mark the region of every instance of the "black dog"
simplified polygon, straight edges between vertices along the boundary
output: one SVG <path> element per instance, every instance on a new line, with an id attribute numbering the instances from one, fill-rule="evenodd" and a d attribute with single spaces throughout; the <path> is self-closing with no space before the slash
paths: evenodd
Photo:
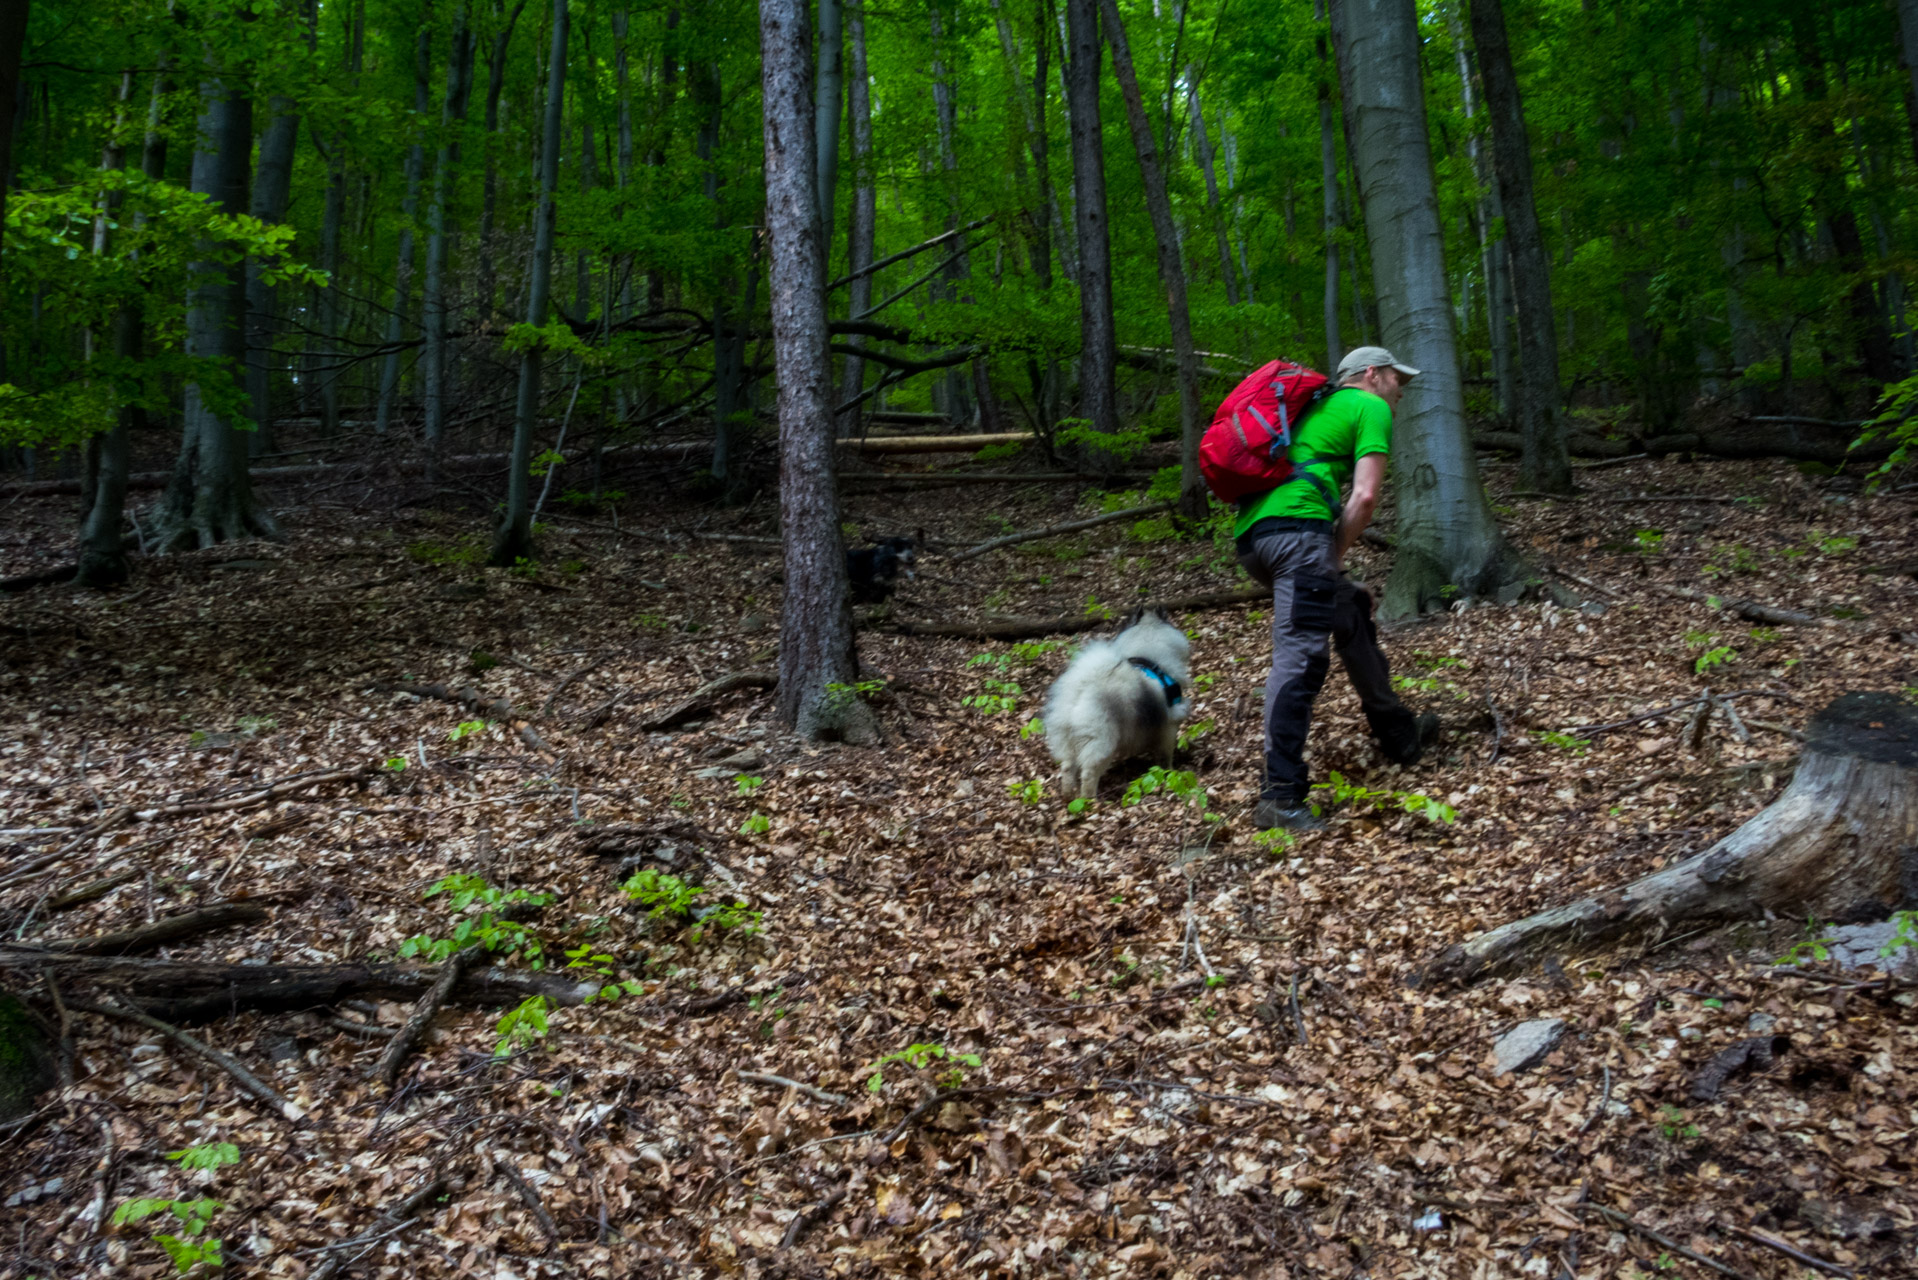
<path id="1" fill-rule="evenodd" d="M 859 603 L 881 603 L 895 591 L 902 573 L 908 579 L 912 577 L 920 538 L 906 537 L 881 538 L 871 547 L 849 550 L 846 554 L 848 575 L 852 598 Z"/>

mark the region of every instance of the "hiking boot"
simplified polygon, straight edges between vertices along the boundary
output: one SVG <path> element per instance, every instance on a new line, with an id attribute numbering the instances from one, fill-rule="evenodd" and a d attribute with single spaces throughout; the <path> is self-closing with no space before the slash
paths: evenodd
<path id="1" fill-rule="evenodd" d="M 1253 811 L 1252 820 L 1255 830 L 1263 831 L 1277 828 L 1300 833 L 1326 830 L 1327 823 L 1304 804 L 1284 804 L 1276 798 L 1266 798 L 1259 801 Z"/>
<path id="2" fill-rule="evenodd" d="M 1441 728 L 1441 721 L 1436 714 L 1428 712 L 1419 714 L 1415 721 L 1415 741 L 1409 750 L 1397 753 L 1386 751 L 1387 758 L 1399 765 L 1409 767 L 1418 763 L 1422 758 L 1427 747 L 1438 738 Z"/>

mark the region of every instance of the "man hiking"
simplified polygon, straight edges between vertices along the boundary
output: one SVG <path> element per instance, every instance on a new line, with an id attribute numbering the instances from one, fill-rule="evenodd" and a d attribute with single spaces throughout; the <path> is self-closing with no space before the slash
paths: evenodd
<path id="1" fill-rule="evenodd" d="M 1294 476 L 1274 489 L 1240 499 L 1235 529 L 1238 560 L 1256 581 L 1271 588 L 1273 655 L 1265 702 L 1264 776 L 1253 822 L 1257 829 L 1319 830 L 1325 826 L 1307 804 L 1309 782 L 1303 755 L 1313 706 L 1329 667 L 1328 640 L 1337 647 L 1382 752 L 1397 764 L 1414 764 L 1440 727 L 1435 714 L 1413 715 L 1391 689 L 1389 667 L 1376 639 L 1370 594 L 1342 577 L 1344 558 L 1371 520 L 1382 490 L 1391 443 L 1393 413 L 1406 382 L 1419 374 L 1383 348 L 1369 345 L 1347 353 L 1337 369 L 1338 388 L 1300 420 L 1289 454 Z M 1341 505 L 1337 497 L 1349 482 L 1351 496 Z"/>

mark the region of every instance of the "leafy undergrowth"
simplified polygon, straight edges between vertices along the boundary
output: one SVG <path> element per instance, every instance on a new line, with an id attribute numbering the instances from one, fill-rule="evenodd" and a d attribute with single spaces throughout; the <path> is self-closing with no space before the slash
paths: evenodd
<path id="1" fill-rule="evenodd" d="M 1912 1166 L 1917 1038 L 1909 988 L 1771 964 L 1806 933 L 1806 921 L 1757 922 L 1603 949 L 1460 991 L 1407 985 L 1451 941 L 1699 850 L 1777 796 L 1808 718 L 1836 692 L 1918 685 L 1918 544 L 1907 499 L 1830 495 L 1782 465 L 1633 465 L 1588 472 L 1581 502 L 1515 502 L 1505 522 L 1528 554 L 1607 589 L 1603 614 L 1541 603 L 1463 608 L 1385 637 L 1408 698 L 1447 719 L 1434 756 L 1409 771 L 1385 765 L 1336 669 L 1313 727 L 1313 773 L 1343 783 L 1331 830 L 1287 846 L 1250 833 L 1268 620 L 1255 608 L 1193 614 L 1194 717 L 1172 773 L 1114 770 L 1098 803 L 1069 811 L 1030 723 L 1069 649 L 864 633 L 862 686 L 888 729 L 882 749 L 798 745 L 768 726 L 769 694 L 740 689 L 668 733 L 641 728 L 715 675 L 767 665 L 777 636 L 777 559 L 757 544 L 634 538 L 556 518 L 538 576 L 483 571 L 454 554 L 471 522 L 422 509 L 379 520 L 283 495 L 294 542 L 150 561 L 120 594 L 40 589 L 5 606 L 6 865 L 21 869 L 101 811 L 241 794 L 288 775 L 366 765 L 371 775 L 247 810 L 133 820 L 3 891 L 7 933 L 41 941 L 119 930 L 215 901 L 257 897 L 271 918 L 173 946 L 162 958 L 297 963 L 441 956 L 479 944 L 503 967 L 566 969 L 606 991 L 590 1004 L 448 1009 L 388 1099 L 369 1081 L 386 1041 L 338 1023 L 405 1021 L 403 1003 L 230 1016 L 191 1028 L 289 1097 L 306 1116 L 290 1122 L 152 1031 L 75 1013 L 77 1084 L 0 1142 L 6 1276 L 161 1275 L 216 1259 L 266 1275 L 703 1275 L 1428 1276 L 1705 1274 L 1674 1243 L 1753 1277 L 1803 1276 L 1806 1266 L 1734 1227 L 1879 1277 L 1918 1269 Z M 1122 523 L 953 565 L 931 556 L 891 609 L 900 618 L 1076 614 L 1230 583 L 1229 548 L 1208 540 L 1144 540 Z M 948 547 L 1068 517 L 1079 495 L 1048 486 L 1017 490 L 982 517 L 978 490 L 914 495 L 914 523 Z M 1772 1072 L 1737 1076 L 1711 1104 L 1688 1093 L 1699 1067 L 1766 1021 L 1793 1049 Z M 1749 744 L 1716 719 L 1696 752 L 1681 742 L 1686 714 L 1593 732 L 1709 686 L 1737 697 Z M 1653 589 L 1660 583 L 1843 618 L 1835 627 L 1759 626 Z M 1495 1075 L 1493 1038 L 1542 1017 L 1568 1032 L 1538 1067 Z M 509 723 L 392 684 L 469 685 L 521 712 Z M 437 1176 L 448 1181 L 409 1226 L 380 1215 Z M 893 498 L 849 499 L 866 533 L 892 533 Z M 51 894 L 134 870 L 93 900 L 55 911 Z M 235 1161 L 162 1159 L 219 1143 Z M 1601 1205 L 1666 1237 L 1625 1232 Z M 69 974 L 67 1000 L 100 998 Z"/>

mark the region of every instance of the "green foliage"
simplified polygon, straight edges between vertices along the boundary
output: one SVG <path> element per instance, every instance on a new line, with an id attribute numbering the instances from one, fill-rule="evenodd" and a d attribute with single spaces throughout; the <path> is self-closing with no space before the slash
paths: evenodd
<path id="1" fill-rule="evenodd" d="M 1297 839 L 1291 831 L 1277 827 L 1263 831 L 1256 832 L 1250 837 L 1254 846 L 1269 854 L 1279 855 L 1294 849 Z"/>
<path id="2" fill-rule="evenodd" d="M 1776 643 L 1781 639 L 1782 633 L 1777 627 L 1755 626 L 1750 631 L 1750 638 L 1756 643 L 1763 645 L 1768 645 Z"/>
<path id="3" fill-rule="evenodd" d="M 1110 620 L 1114 614 L 1112 607 L 1099 602 L 1095 595 L 1089 593 L 1086 598 L 1084 609 L 1085 616 L 1105 620 Z"/>
<path id="4" fill-rule="evenodd" d="M 1208 810 L 1209 798 L 1193 772 L 1168 769 L 1154 765 L 1130 783 L 1120 799 L 1122 807 L 1139 804 L 1148 796 L 1162 792 L 1178 799 L 1180 803 L 1188 807 L 1203 821 L 1216 820 Z"/>
<path id="5" fill-rule="evenodd" d="M 649 917 L 688 929 L 689 938 L 695 946 L 708 938 L 723 934 L 747 937 L 762 932 L 763 913 L 749 908 L 744 902 L 718 903 L 701 907 L 695 900 L 708 890 L 655 868 L 646 868 L 632 874 L 622 886 L 623 891 L 646 910 Z"/>
<path id="6" fill-rule="evenodd" d="M 1023 690 L 1018 683 L 988 676 L 982 679 L 983 692 L 961 698 L 961 705 L 972 708 L 982 715 L 995 715 L 1014 711 Z"/>
<path id="7" fill-rule="evenodd" d="M 454 743 L 458 743 L 475 734 L 482 732 L 487 726 L 487 722 L 480 720 L 470 720 L 461 722 L 452 730 L 448 734 L 448 740 Z"/>
<path id="8" fill-rule="evenodd" d="M 1015 781 L 1008 784 L 1008 792 L 1011 797 L 1027 805 L 1036 805 L 1042 801 L 1045 791 L 1045 784 L 1041 778 L 1022 781 Z"/>
<path id="9" fill-rule="evenodd" d="M 1918 373 L 1889 385 L 1884 388 L 1877 406 L 1878 414 L 1852 444 L 1852 449 L 1881 440 L 1890 440 L 1893 446 L 1889 456 L 1870 473 L 1869 484 L 1873 489 L 1910 460 L 1913 445 L 1918 442 Z"/>
<path id="10" fill-rule="evenodd" d="M 1661 1111 L 1660 1131 L 1667 1141 L 1676 1142 L 1694 1140 L 1700 1136 L 1700 1131 L 1687 1121 L 1685 1112 L 1670 1104 L 1662 1104 Z"/>
<path id="11" fill-rule="evenodd" d="M 1649 528 L 1644 528 L 1635 531 L 1634 536 L 1639 549 L 1642 554 L 1655 554 L 1661 547 L 1665 537 L 1665 530 Z"/>
<path id="12" fill-rule="evenodd" d="M 1061 419 L 1054 437 L 1057 446 L 1070 449 L 1082 449 L 1122 464 L 1135 462 L 1152 439 L 1150 430 L 1143 426 L 1124 428 L 1112 433 L 1099 432 L 1087 419 Z M 1121 503 L 1116 509 L 1121 509 L 1129 503 Z"/>
<path id="13" fill-rule="evenodd" d="M 1063 648 L 1065 642 L 1057 641 L 1013 642 L 1004 652 L 976 654 L 966 662 L 968 667 L 986 667 L 1003 674 L 1017 667 L 1031 667 L 1042 657 Z"/>
<path id="14" fill-rule="evenodd" d="M 497 1038 L 494 1053 L 496 1059 L 531 1047 L 546 1036 L 549 1030 L 550 1003 L 546 996 L 537 995 L 528 997 L 501 1017 L 495 1027 Z"/>
<path id="15" fill-rule="evenodd" d="M 826 687 L 828 705 L 837 710 L 843 710 L 859 699 L 870 699 L 883 690 L 884 682 L 880 680 L 859 680 L 851 683 L 829 682 Z"/>
<path id="16" fill-rule="evenodd" d="M 1809 543 L 1822 554 L 1835 557 L 1841 557 L 1856 549 L 1859 541 L 1853 537 L 1838 535 L 1828 535 L 1819 530 L 1814 530 L 1808 539 Z"/>
<path id="17" fill-rule="evenodd" d="M 1833 940 L 1814 916 L 1807 916 L 1803 939 L 1790 947 L 1775 963 L 1801 963 L 1808 958 L 1823 961 L 1829 959 L 1829 945 Z"/>
<path id="18" fill-rule="evenodd" d="M 1456 819 L 1456 812 L 1452 806 L 1421 793 L 1396 790 L 1371 789 L 1349 782 L 1338 770 L 1328 773 L 1328 781 L 1315 787 L 1315 791 L 1329 791 L 1332 803 L 1364 807 L 1376 811 L 1394 807 L 1426 819 L 1435 824 L 1452 824 Z"/>
<path id="19" fill-rule="evenodd" d="M 403 755 L 395 755 L 386 758 L 383 762 L 383 767 L 395 772 L 403 772 L 408 766 L 408 758 Z"/>
<path id="20" fill-rule="evenodd" d="M 1553 731 L 1536 734 L 1538 740 L 1546 745 L 1578 755 L 1584 754 L 1590 747 L 1590 740 L 1579 738 L 1572 735 Z"/>
<path id="21" fill-rule="evenodd" d="M 1189 721 L 1182 727 L 1177 740 L 1177 749 L 1181 751 L 1189 750 L 1198 739 L 1216 728 L 1216 719 L 1208 717 L 1195 721 Z"/>
<path id="22" fill-rule="evenodd" d="M 411 543 L 407 546 L 407 555 L 417 563 L 459 565 L 476 567 L 485 563 L 489 550 L 487 543 L 477 534 L 467 534 L 460 537 L 450 544 L 424 540 Z"/>
<path id="23" fill-rule="evenodd" d="M 553 895 L 523 890 L 500 890 L 476 874 L 455 874 L 440 879 L 424 893 L 425 900 L 447 894 L 446 909 L 460 918 L 451 935 L 440 939 L 423 933 L 405 940 L 399 949 L 399 956 L 439 963 L 470 945 L 479 945 L 502 957 L 523 959 L 534 969 L 544 968 L 543 943 L 520 923 L 497 917 L 496 910 L 511 903 L 526 903 L 537 908 L 552 903 Z M 465 915 L 475 905 L 481 909 Z"/>
<path id="24" fill-rule="evenodd" d="M 948 1088 L 957 1088 L 964 1080 L 964 1067 L 978 1068 L 983 1060 L 979 1055 L 955 1052 L 937 1043 L 915 1043 L 902 1050 L 884 1056 L 873 1063 L 873 1073 L 867 1081 L 869 1092 L 880 1093 L 884 1086 L 884 1068 L 894 1063 L 900 1063 L 913 1070 L 923 1070 L 937 1060 L 953 1064 L 951 1069 L 940 1076 L 937 1083 Z"/>
<path id="25" fill-rule="evenodd" d="M 746 797 L 754 795 L 764 784 L 764 777 L 742 773 L 735 776 L 736 793 L 739 797 Z"/>
<path id="26" fill-rule="evenodd" d="M 1893 913 L 1890 919 L 1895 926 L 1894 934 L 1880 950 L 1881 957 L 1890 957 L 1904 950 L 1918 947 L 1918 911 L 1906 910 Z"/>
<path id="27" fill-rule="evenodd" d="M 165 1159 L 176 1162 L 183 1169 L 199 1171 L 209 1171 L 240 1162 L 239 1148 L 233 1143 L 218 1142 L 191 1146 L 165 1154 Z"/>
<path id="28" fill-rule="evenodd" d="M 225 1205 L 221 1201 L 207 1198 L 185 1201 L 157 1198 L 140 1198 L 121 1203 L 112 1216 L 111 1225 L 122 1226 L 140 1222 L 159 1213 L 171 1214 L 181 1225 L 179 1234 L 161 1233 L 153 1237 L 173 1262 L 177 1273 L 184 1275 L 200 1264 L 216 1270 L 224 1265 L 222 1240 L 204 1235 L 213 1217 Z"/>
<path id="29" fill-rule="evenodd" d="M 1021 728 L 1019 736 L 1023 740 L 1029 740 L 1034 737 L 1044 735 L 1045 728 L 1042 718 L 1034 716 Z"/>
<path id="30" fill-rule="evenodd" d="M 1708 650 L 1697 657 L 1694 663 L 1695 673 L 1702 675 L 1717 667 L 1735 661 L 1737 656 L 1735 650 L 1727 646 L 1720 646 Z"/>

